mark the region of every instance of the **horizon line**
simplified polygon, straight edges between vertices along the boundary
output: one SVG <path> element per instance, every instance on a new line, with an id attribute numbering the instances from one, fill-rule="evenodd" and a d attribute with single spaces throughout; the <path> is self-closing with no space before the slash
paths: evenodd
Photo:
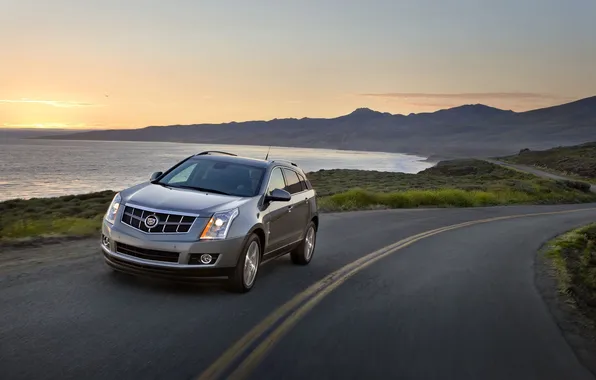
<path id="1" fill-rule="evenodd" d="M 79 132 L 96 131 L 138 130 L 148 128 L 155 128 L 177 126 L 210 125 L 233 124 L 256 122 L 269 122 L 279 120 L 325 119 L 330 120 L 351 115 L 360 110 L 366 110 L 373 113 L 386 114 L 392 116 L 401 116 L 405 117 L 423 114 L 431 114 L 442 111 L 469 106 L 481 106 L 498 110 L 505 112 L 510 112 L 518 114 L 571 104 L 580 101 L 596 98 L 596 94 L 591 96 L 585 97 L 554 105 L 521 111 L 517 111 L 509 110 L 487 105 L 482 103 L 466 103 L 455 106 L 443 108 L 439 108 L 434 111 L 422 112 L 405 114 L 380 111 L 372 109 L 368 107 L 359 107 L 348 113 L 332 117 L 288 117 L 268 119 L 254 119 L 239 121 L 227 121 L 216 123 L 202 122 L 198 123 L 182 124 L 147 125 L 142 127 L 122 128 L 103 128 L 99 126 L 94 127 L 88 125 L 88 128 L 45 128 L 35 127 L 32 125 L 40 125 L 45 123 L 30 123 L 31 127 L 26 127 L 24 123 L 22 127 L 11 127 L 6 124 L 0 125 L 0 130 L 54 130 Z M 86 125 L 83 123 L 79 123 L 75 125 Z"/>

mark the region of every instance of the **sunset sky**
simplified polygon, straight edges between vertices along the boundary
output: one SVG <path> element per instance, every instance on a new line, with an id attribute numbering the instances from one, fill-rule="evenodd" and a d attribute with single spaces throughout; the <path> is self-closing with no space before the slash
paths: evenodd
<path id="1" fill-rule="evenodd" d="M 481 103 L 512 110 L 527 110 L 596 95 L 596 0 L 361 0 L 167 0 L 0 0 L 0 127 L 81 128 L 137 128 L 145 126 L 271 119 L 290 117 L 335 117 L 363 106 L 394 114 L 429 111 L 470 103 Z"/>

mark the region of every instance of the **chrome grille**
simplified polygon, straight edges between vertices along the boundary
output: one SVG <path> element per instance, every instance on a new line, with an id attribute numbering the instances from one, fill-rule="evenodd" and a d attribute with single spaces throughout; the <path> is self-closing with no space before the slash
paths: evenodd
<path id="1" fill-rule="evenodd" d="M 129 225 L 136 229 L 140 230 L 147 233 L 184 233 L 188 232 L 196 219 L 196 216 L 183 215 L 172 213 L 157 212 L 152 210 L 135 207 L 127 205 L 125 206 L 121 221 L 125 224 Z M 145 224 L 145 219 L 149 216 L 157 216 L 158 222 L 154 227 L 150 228 Z"/>

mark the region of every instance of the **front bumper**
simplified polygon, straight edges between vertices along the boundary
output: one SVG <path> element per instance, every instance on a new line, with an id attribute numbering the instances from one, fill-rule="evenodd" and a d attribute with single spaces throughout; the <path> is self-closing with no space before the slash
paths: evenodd
<path id="1" fill-rule="evenodd" d="M 105 261 L 107 265 L 114 269 L 119 271 L 137 275 L 156 277 L 174 280 L 178 280 L 211 279 L 228 278 L 232 273 L 233 269 L 229 268 L 194 268 L 189 266 L 188 268 L 178 268 L 158 266 L 151 264 L 143 264 L 116 256 L 107 252 L 103 246 L 102 248 Z"/>
<path id="2" fill-rule="evenodd" d="M 149 235 L 119 223 L 111 225 L 104 221 L 102 228 L 102 238 L 100 243 L 106 263 L 116 269 L 123 271 L 180 277 L 214 277 L 227 276 L 236 266 L 244 245 L 244 237 L 215 241 L 200 241 L 176 240 L 175 236 L 169 236 Z M 202 254 L 209 254 L 215 258 L 212 263 L 204 264 L 199 261 Z"/>

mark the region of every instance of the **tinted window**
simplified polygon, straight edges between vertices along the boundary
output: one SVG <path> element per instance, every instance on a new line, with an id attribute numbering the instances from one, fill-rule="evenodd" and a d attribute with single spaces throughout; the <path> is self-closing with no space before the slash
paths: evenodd
<path id="1" fill-rule="evenodd" d="M 277 189 L 284 189 L 285 187 L 285 182 L 280 168 L 275 168 L 271 173 L 269 184 L 267 191 L 267 194 L 270 194 L 272 190 Z"/>
<path id="2" fill-rule="evenodd" d="M 301 185 L 303 190 L 305 190 L 309 189 L 308 183 L 306 181 L 305 177 L 300 174 L 298 174 L 298 176 L 300 180 Z"/>
<path id="3" fill-rule="evenodd" d="M 213 160 L 211 159 L 191 159 L 186 161 L 166 175 L 159 183 L 165 184 L 174 187 L 201 188 L 207 191 L 211 190 L 231 195 L 248 197 L 257 195 L 264 175 L 265 170 L 259 167 L 231 162 Z"/>
<path id="4" fill-rule="evenodd" d="M 286 180 L 286 186 L 285 190 L 289 192 L 290 194 L 294 194 L 302 191 L 302 186 L 300 183 L 297 173 L 292 170 L 287 169 L 283 169 Z"/>

